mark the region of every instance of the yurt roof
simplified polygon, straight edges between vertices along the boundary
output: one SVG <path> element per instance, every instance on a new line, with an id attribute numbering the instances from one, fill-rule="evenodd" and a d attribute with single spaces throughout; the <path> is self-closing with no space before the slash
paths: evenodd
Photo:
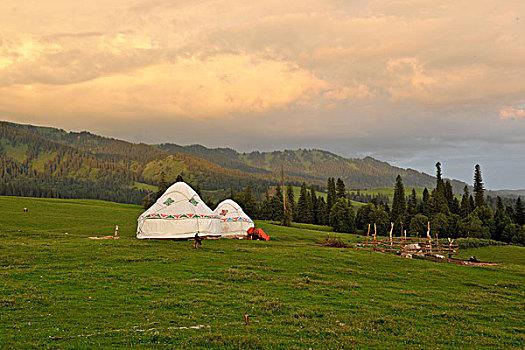
<path id="1" fill-rule="evenodd" d="M 176 219 L 188 217 L 188 219 L 197 215 L 202 217 L 211 218 L 218 218 L 199 196 L 190 186 L 183 182 L 177 182 L 168 188 L 164 194 L 148 209 L 140 215 L 139 220 L 150 218 L 176 218 Z"/>
<path id="2" fill-rule="evenodd" d="M 248 215 L 244 212 L 240 205 L 234 201 L 230 199 L 226 199 L 219 204 L 214 211 L 215 214 L 220 216 L 223 220 L 226 218 L 233 218 L 231 217 L 241 218 L 248 222 L 252 222 Z"/>

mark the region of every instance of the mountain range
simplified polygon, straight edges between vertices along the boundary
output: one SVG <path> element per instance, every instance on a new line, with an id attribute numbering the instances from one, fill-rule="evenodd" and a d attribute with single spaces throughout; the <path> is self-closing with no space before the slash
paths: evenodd
<path id="1" fill-rule="evenodd" d="M 254 192 L 260 195 L 269 187 L 280 182 L 280 171 L 282 166 L 287 181 L 299 186 L 303 181 L 322 190 L 328 177 L 343 178 L 348 189 L 367 189 L 381 187 L 393 187 L 397 175 L 401 175 L 406 186 L 433 188 L 435 184 L 435 177 L 412 169 L 403 169 L 372 158 L 345 158 L 329 152 L 315 149 L 286 150 L 282 151 L 241 153 L 229 148 L 208 148 L 201 145 L 184 146 L 173 143 L 151 145 L 142 143 L 134 143 L 93 134 L 89 132 L 69 132 L 56 128 L 0 122 L 0 194 L 71 198 L 95 198 L 128 203 L 139 203 L 148 192 L 155 191 L 161 172 L 165 174 L 167 182 L 173 182 L 179 174 L 188 182 L 194 185 L 198 184 L 209 196 L 218 198 L 227 195 L 231 188 L 237 191 L 243 190 L 249 183 Z M 465 183 L 452 179 L 454 191 L 460 194 Z"/>

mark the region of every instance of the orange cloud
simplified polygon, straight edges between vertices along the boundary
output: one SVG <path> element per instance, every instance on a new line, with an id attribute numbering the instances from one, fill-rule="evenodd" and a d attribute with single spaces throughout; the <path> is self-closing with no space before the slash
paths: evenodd
<path id="1" fill-rule="evenodd" d="M 516 108 L 509 106 L 503 106 L 500 110 L 499 114 L 499 118 L 503 120 L 509 120 L 507 119 L 513 120 L 517 120 L 524 119 L 525 117 L 525 108 Z"/>
<path id="2" fill-rule="evenodd" d="M 198 118 L 213 118 L 239 114 L 259 114 L 275 109 L 282 109 L 295 102 L 308 99 L 318 95 L 329 85 L 307 71 L 287 62 L 272 60 L 245 54 L 238 55 L 219 55 L 202 59 L 194 57 L 177 59 L 172 62 L 160 63 L 126 73 L 105 76 L 82 82 L 62 85 L 38 84 L 20 84 L 7 86 L 0 88 L 0 110 L 8 111 L 13 110 L 28 114 L 63 115 L 136 116 L 150 115 L 159 117 L 182 116 Z"/>

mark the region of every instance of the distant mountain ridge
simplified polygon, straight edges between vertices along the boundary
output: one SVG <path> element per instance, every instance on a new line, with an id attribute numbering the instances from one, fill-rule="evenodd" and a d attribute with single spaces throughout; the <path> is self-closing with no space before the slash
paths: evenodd
<path id="1" fill-rule="evenodd" d="M 304 181 L 323 189 L 328 177 L 342 178 L 349 189 L 366 189 L 380 187 L 393 187 L 397 175 L 401 175 L 406 186 L 434 188 L 435 177 L 412 169 L 402 169 L 370 157 L 348 159 L 329 152 L 315 149 L 309 150 L 304 149 L 264 152 L 241 153 L 229 148 L 210 148 L 200 145 L 183 146 L 172 143 L 152 145 L 130 142 L 96 135 L 89 132 L 68 132 L 59 128 L 25 125 L 0 121 L 0 193 L 41 196 L 97 198 L 138 204 L 148 191 L 154 190 L 161 172 L 165 172 L 168 182 L 174 181 L 177 175 L 182 175 L 186 181 L 200 186 L 217 197 L 228 194 L 231 187 L 237 192 L 250 184 L 255 193 L 261 194 L 270 186 L 280 182 L 280 168 L 284 168 L 286 180 L 298 185 Z M 456 193 L 461 193 L 465 183 L 453 179 L 452 183 Z"/>
<path id="2" fill-rule="evenodd" d="M 312 181 L 320 181 L 324 184 L 328 177 L 343 178 L 348 188 L 359 189 L 381 187 L 393 187 L 397 175 L 401 175 L 406 186 L 433 188 L 435 184 L 435 177 L 413 169 L 403 169 L 375 159 L 371 157 L 366 157 L 362 159 L 354 158 L 345 158 L 329 152 L 315 149 L 309 150 L 302 149 L 267 152 L 259 152 L 241 153 L 228 148 L 218 148 L 212 149 L 199 145 L 182 146 L 175 144 L 162 144 L 154 146 L 169 153 L 176 152 L 206 159 L 231 169 L 240 169 L 251 172 L 279 173 L 282 164 L 287 174 L 303 178 Z M 451 181 L 456 192 L 460 193 L 466 183 L 456 180 Z"/>

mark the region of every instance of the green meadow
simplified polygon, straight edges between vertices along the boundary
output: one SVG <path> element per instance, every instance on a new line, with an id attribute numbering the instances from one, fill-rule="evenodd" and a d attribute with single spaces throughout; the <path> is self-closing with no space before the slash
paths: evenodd
<path id="1" fill-rule="evenodd" d="M 102 348 L 280 349 L 389 348 L 480 348 L 521 349 L 525 343 L 525 248 L 513 246 L 484 247 L 460 252 L 463 257 L 474 255 L 480 260 L 502 262 L 501 266 L 469 267 L 423 260 L 409 259 L 359 248 L 343 249 L 318 246 L 327 234 L 342 237 L 347 244 L 361 240 L 360 236 L 320 231 L 314 226 L 283 227 L 267 222 L 255 222 L 271 236 L 271 242 L 239 240 L 205 240 L 201 248 L 194 250 L 192 241 L 146 241 L 134 239 L 136 219 L 143 209 L 137 206 L 90 200 L 61 200 L 0 197 L 0 348 L 56 348 L 79 349 Z M 115 224 L 120 226 L 120 240 L 90 240 L 89 236 L 113 235 Z M 249 315 L 249 325 L 244 324 L 245 315 Z"/>

